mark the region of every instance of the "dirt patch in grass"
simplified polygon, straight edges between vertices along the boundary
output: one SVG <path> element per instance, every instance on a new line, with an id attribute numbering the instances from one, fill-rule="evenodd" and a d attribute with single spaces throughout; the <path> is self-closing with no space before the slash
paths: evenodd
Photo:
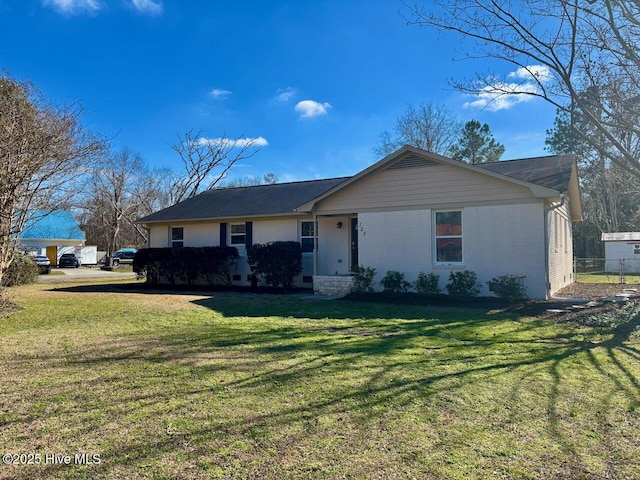
<path id="1" fill-rule="evenodd" d="M 557 292 L 555 296 L 559 297 L 576 298 L 588 298 L 592 300 L 597 300 L 603 297 L 613 296 L 625 289 L 636 289 L 640 294 L 640 285 L 636 284 L 608 284 L 574 283 Z"/>
<path id="2" fill-rule="evenodd" d="M 21 310 L 23 308 L 5 298 L 1 292 L 0 294 L 0 317 L 8 316 Z"/>

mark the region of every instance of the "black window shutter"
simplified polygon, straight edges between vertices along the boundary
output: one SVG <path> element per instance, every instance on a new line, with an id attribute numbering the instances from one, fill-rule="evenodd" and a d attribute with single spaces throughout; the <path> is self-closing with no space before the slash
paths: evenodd
<path id="1" fill-rule="evenodd" d="M 226 247 L 227 245 L 227 223 L 220 223 L 220 241 L 219 243 L 221 247 Z"/>
<path id="2" fill-rule="evenodd" d="M 253 245 L 253 222 L 250 221 L 245 223 L 245 245 L 247 249 Z"/>

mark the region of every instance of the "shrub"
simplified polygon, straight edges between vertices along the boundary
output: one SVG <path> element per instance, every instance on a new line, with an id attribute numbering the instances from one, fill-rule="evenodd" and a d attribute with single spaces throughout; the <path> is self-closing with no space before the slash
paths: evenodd
<path id="1" fill-rule="evenodd" d="M 494 292 L 498 297 L 511 302 L 519 301 L 527 298 L 526 292 L 526 288 L 523 283 L 524 275 L 517 276 L 515 275 L 503 275 L 495 277 L 487 283 L 489 286 L 490 291 Z"/>
<path id="2" fill-rule="evenodd" d="M 376 274 L 376 269 L 370 267 L 366 267 L 362 266 L 354 266 L 351 271 L 353 275 L 353 292 L 373 292 L 373 286 L 374 282 L 373 280 Z"/>
<path id="3" fill-rule="evenodd" d="M 388 271 L 384 277 L 381 281 L 381 283 L 385 292 L 394 293 L 406 293 L 411 285 L 408 281 L 405 280 L 404 274 L 397 271 Z"/>
<path id="4" fill-rule="evenodd" d="M 424 295 L 436 295 L 441 293 L 439 286 L 439 275 L 433 273 L 425 274 L 424 272 L 420 272 L 416 281 L 414 284 L 417 293 Z"/>
<path id="5" fill-rule="evenodd" d="M 268 285 L 276 288 L 281 287 L 286 289 L 292 286 L 294 278 L 302 272 L 302 252 L 300 243 L 292 241 L 279 241 L 271 243 L 253 245 L 247 249 L 247 259 L 253 275 L 257 277 L 262 277 Z"/>
<path id="6" fill-rule="evenodd" d="M 451 272 L 449 276 L 449 281 L 446 286 L 449 295 L 456 297 L 476 297 L 480 292 L 481 286 L 478 280 L 475 272 L 466 270 L 458 272 Z"/>
<path id="7" fill-rule="evenodd" d="M 13 260 L 9 267 L 5 272 L 2 278 L 2 286 L 8 287 L 27 284 L 34 283 L 39 273 L 39 268 L 34 262 L 31 256 L 25 253 L 17 252 L 14 255 Z"/>
<path id="8" fill-rule="evenodd" d="M 145 275 L 147 283 L 153 285 L 159 285 L 164 277 L 167 283 L 173 285 L 182 284 L 193 285 L 197 280 L 201 280 L 210 285 L 231 285 L 231 267 L 236 264 L 239 257 L 236 247 L 185 247 L 183 248 L 149 248 L 138 250 L 134 258 L 133 265 L 134 272 Z"/>

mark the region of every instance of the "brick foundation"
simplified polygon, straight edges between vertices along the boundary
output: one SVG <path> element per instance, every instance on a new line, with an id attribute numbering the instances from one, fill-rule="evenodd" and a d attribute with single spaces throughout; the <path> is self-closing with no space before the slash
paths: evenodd
<path id="1" fill-rule="evenodd" d="M 353 277 L 349 275 L 313 275 L 313 283 L 314 293 L 323 295 L 344 296 L 350 293 L 353 285 Z"/>

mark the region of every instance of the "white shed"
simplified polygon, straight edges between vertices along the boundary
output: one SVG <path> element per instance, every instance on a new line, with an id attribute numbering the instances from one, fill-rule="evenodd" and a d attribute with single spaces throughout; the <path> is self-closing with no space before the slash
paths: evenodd
<path id="1" fill-rule="evenodd" d="M 605 270 L 609 273 L 619 273 L 623 261 L 624 273 L 640 273 L 640 232 L 616 232 L 614 233 L 603 233 L 601 239 L 604 243 L 605 249 Z"/>

